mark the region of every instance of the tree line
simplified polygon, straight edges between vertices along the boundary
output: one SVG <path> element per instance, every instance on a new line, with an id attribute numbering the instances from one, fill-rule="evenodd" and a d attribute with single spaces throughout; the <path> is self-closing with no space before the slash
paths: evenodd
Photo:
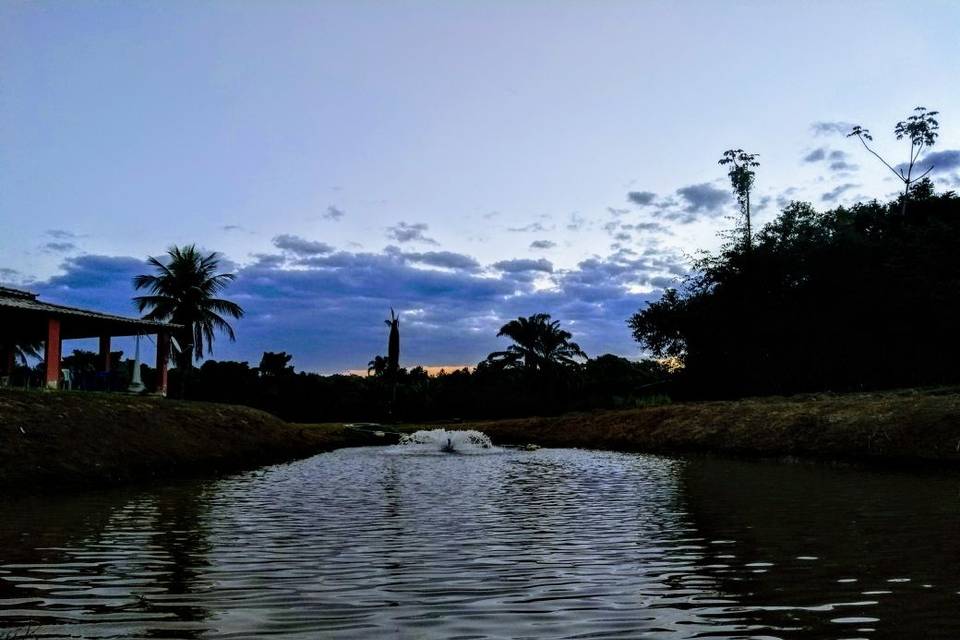
<path id="1" fill-rule="evenodd" d="M 757 233 L 740 227 L 718 252 L 703 254 L 681 287 L 666 290 L 660 299 L 634 314 L 627 322 L 635 338 L 656 357 L 674 357 L 683 365 L 675 375 L 673 390 L 681 397 L 708 398 L 821 391 L 843 391 L 960 383 L 960 344 L 956 329 L 960 322 L 960 199 L 953 190 L 938 194 L 927 176 L 932 166 L 919 173 L 921 153 L 934 145 L 938 134 L 937 112 L 918 107 L 911 116 L 895 125 L 894 134 L 910 146 L 906 161 L 895 166 L 870 147 L 870 132 L 858 125 L 850 132 L 904 184 L 904 191 L 888 202 L 872 201 L 818 212 L 810 203 L 793 202 Z M 749 212 L 748 195 L 753 176 L 743 177 L 755 164 L 755 156 L 731 169 L 731 183 L 741 203 Z M 728 152 L 739 160 L 741 151 Z"/>

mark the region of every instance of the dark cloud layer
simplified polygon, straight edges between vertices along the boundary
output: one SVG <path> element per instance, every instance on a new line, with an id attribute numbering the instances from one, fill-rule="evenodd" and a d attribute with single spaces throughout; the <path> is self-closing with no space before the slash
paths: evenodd
<path id="1" fill-rule="evenodd" d="M 247 316 L 236 323 L 238 342 L 232 345 L 222 338 L 215 345 L 214 357 L 257 361 L 264 350 L 285 350 L 294 354 L 298 368 L 328 372 L 361 367 L 374 355 L 385 352 L 387 338 L 382 321 L 391 306 L 400 311 L 404 364 L 473 364 L 504 345 L 495 333 L 510 318 L 540 312 L 553 313 L 592 356 L 606 352 L 636 355 L 639 349 L 630 336 L 624 320 L 659 292 L 637 293 L 640 288 L 672 285 L 685 271 L 684 261 L 649 249 L 641 254 L 625 249 L 608 256 L 586 259 L 572 269 L 559 270 L 546 259 L 502 260 L 485 269 L 471 256 L 444 251 L 406 252 L 394 246 L 377 253 L 336 251 L 303 255 L 288 251 L 256 256 L 254 262 L 239 268 L 227 295 L 245 308 Z M 133 315 L 131 279 L 149 270 L 143 260 L 129 257 L 85 255 L 65 259 L 60 276 L 29 284 L 47 300 Z M 550 281 L 544 289 L 541 278 Z"/>

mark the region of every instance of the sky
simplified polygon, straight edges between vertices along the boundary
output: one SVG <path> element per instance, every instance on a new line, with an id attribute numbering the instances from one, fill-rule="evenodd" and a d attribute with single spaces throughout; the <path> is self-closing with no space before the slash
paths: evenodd
<path id="1" fill-rule="evenodd" d="M 131 278 L 172 245 L 190 244 L 222 254 L 223 268 L 238 276 L 226 295 L 246 308 L 234 343 L 218 339 L 212 358 L 258 361 L 263 350 L 292 352 L 297 369 L 328 373 L 361 369 L 386 348 L 389 308 L 400 312 L 403 366 L 470 366 L 506 344 L 495 336 L 501 324 L 520 315 L 551 312 L 591 356 L 609 352 L 636 359 L 644 355 L 624 324 L 629 316 L 683 278 L 696 251 L 715 249 L 737 212 L 719 155 L 737 146 L 761 155 L 754 197 L 756 225 L 770 220 L 791 200 L 807 200 L 820 209 L 893 194 L 898 184 L 884 167 L 844 133 L 853 122 L 871 129 L 879 151 L 900 163 L 908 150 L 892 136 L 893 126 L 919 104 L 941 111 L 941 136 L 932 152 L 938 189 L 960 188 L 960 4 L 953 2 L 860 2 L 452 1 L 92 1 L 60 2 L 5 0 L 0 12 L 0 282 L 37 291 L 46 300 L 133 315 Z"/>

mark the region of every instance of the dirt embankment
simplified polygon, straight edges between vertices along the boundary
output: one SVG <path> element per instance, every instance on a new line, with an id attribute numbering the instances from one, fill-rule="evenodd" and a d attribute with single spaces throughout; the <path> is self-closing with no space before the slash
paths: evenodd
<path id="1" fill-rule="evenodd" d="M 390 439 L 339 425 L 290 425 L 269 414 L 245 407 L 84 392 L 60 393 L 0 390 L 0 492 L 33 491 L 44 488 L 118 484 L 146 479 L 232 471 L 301 458 L 340 447 L 390 443 Z M 499 444 L 526 444 L 664 453 L 700 452 L 762 456 L 794 456 L 915 463 L 960 461 L 960 392 L 910 391 L 678 404 L 632 410 L 462 424 L 455 428 L 479 428 Z"/>
<path id="2" fill-rule="evenodd" d="M 1 390 L 0 395 L 0 491 L 34 490 L 50 486 L 64 487 L 115 484 L 144 479 L 230 471 L 309 456 L 318 452 L 366 443 L 372 437 L 335 425 L 291 425 L 261 411 L 244 407 L 87 392 L 48 393 L 36 391 Z"/>
<path id="3" fill-rule="evenodd" d="M 827 395 L 678 404 L 625 411 L 615 411 L 479 423 L 469 425 L 489 434 L 495 442 L 505 444 L 535 443 L 542 446 L 573 447 L 669 453 L 690 452 L 722 453 L 761 456 L 799 456 L 838 459 L 883 460 L 914 463 L 927 461 L 960 462 L 960 394 L 956 390 L 942 391 L 904 391 L 869 394 Z"/>

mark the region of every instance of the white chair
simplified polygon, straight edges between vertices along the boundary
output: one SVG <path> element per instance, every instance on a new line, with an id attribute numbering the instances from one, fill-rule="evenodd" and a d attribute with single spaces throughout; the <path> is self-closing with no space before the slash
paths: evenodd
<path id="1" fill-rule="evenodd" d="M 70 369 L 61 369 L 61 373 L 63 388 L 67 390 L 72 390 L 72 374 Z"/>

